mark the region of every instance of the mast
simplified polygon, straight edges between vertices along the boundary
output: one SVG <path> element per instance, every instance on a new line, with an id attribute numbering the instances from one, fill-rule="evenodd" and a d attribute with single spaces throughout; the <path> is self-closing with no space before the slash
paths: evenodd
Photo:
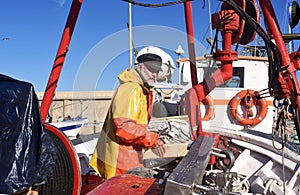
<path id="1" fill-rule="evenodd" d="M 129 19 L 129 28 L 128 26 L 129 30 L 129 61 L 130 69 L 132 68 L 133 64 L 133 60 L 132 56 L 133 58 L 132 47 L 133 47 L 132 44 L 132 3 L 129 3 L 128 5 L 129 17 L 128 15 Z"/>
<path id="2" fill-rule="evenodd" d="M 212 29 L 211 14 L 211 5 L 210 0 L 208 0 L 208 8 L 209 16 L 208 14 L 209 22 L 210 36 L 211 40 L 212 38 Z M 211 43 L 210 45 L 210 49 L 212 47 Z"/>

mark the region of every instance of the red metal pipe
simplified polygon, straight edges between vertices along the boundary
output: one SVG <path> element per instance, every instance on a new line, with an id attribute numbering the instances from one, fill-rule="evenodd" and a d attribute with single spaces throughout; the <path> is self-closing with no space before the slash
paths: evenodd
<path id="1" fill-rule="evenodd" d="M 269 1 L 271 0 L 260 0 L 259 2 L 263 13 L 266 26 L 271 36 L 271 37 L 275 39 L 276 44 L 278 47 L 282 56 L 282 65 L 285 66 L 290 65 L 290 60 L 289 55 L 286 48 L 282 35 L 279 28 L 278 29 L 278 24 L 276 16 L 271 2 Z"/>
<path id="2" fill-rule="evenodd" d="M 224 15 L 229 15 L 232 17 L 231 23 L 224 25 L 223 29 L 224 33 L 223 51 L 218 51 L 214 55 L 215 60 L 218 60 L 222 62 L 222 64 L 210 78 L 206 79 L 201 83 L 197 85 L 197 70 L 195 65 L 196 61 L 193 57 L 195 56 L 194 50 L 189 50 L 191 70 L 191 74 L 193 89 L 188 91 L 185 95 L 185 99 L 187 104 L 185 110 L 189 117 L 193 131 L 197 126 L 196 132 L 192 131 L 195 138 L 198 135 L 203 135 L 205 134 L 202 129 L 200 108 L 199 104 L 206 96 L 212 90 L 217 86 L 221 84 L 232 77 L 232 62 L 237 60 L 237 52 L 231 50 L 232 40 L 232 33 L 239 28 L 239 18 L 237 14 L 232 13 L 232 11 L 225 10 L 214 15 L 213 19 L 218 20 L 213 22 L 218 23 L 222 21 Z M 191 18 L 189 4 L 185 4 L 187 29 L 190 30 L 191 26 L 191 19 L 189 20 L 190 16 Z M 193 36 L 188 36 L 189 46 L 193 46 L 193 39 L 190 38 Z M 188 35 L 191 35 L 192 31 L 188 31 Z"/>
<path id="3" fill-rule="evenodd" d="M 41 112 L 42 122 L 45 122 L 50 106 L 52 102 L 60 75 L 68 49 L 71 39 L 76 23 L 80 10 L 82 4 L 82 0 L 73 0 L 71 7 L 61 40 L 55 59 L 53 66 L 45 91 L 41 105 Z"/>
<path id="4" fill-rule="evenodd" d="M 190 70 L 191 76 L 192 86 L 194 86 L 197 84 L 198 84 L 197 74 L 196 61 L 195 53 L 194 38 L 193 26 L 192 17 L 192 12 L 191 3 L 192 2 L 188 1 L 184 3 L 185 17 L 187 34 L 188 46 L 189 56 L 190 66 Z"/>
<path id="5" fill-rule="evenodd" d="M 297 77 L 296 74 L 296 70 L 292 64 L 291 65 L 291 60 L 285 45 L 282 35 L 278 26 L 277 18 L 276 17 L 272 4 L 270 0 L 259 0 L 260 4 L 265 20 L 266 25 L 271 37 L 275 39 L 276 44 L 279 48 L 282 59 L 281 64 L 282 62 L 282 68 L 286 68 L 290 74 L 283 72 L 281 72 L 281 74 L 279 78 L 281 80 L 279 80 L 282 85 L 282 92 L 285 93 L 285 96 L 291 96 L 292 102 L 293 105 L 296 106 L 296 100 L 298 103 L 298 113 L 300 116 L 300 96 L 293 94 L 299 94 L 300 90 Z M 296 88 L 295 89 L 292 81 L 293 79 L 296 84 Z M 285 84 L 286 85 L 287 85 L 289 90 L 287 93 Z"/>
<path id="6" fill-rule="evenodd" d="M 217 86 L 223 83 L 232 77 L 232 62 L 238 60 L 238 56 L 236 51 L 231 51 L 232 41 L 232 36 L 233 32 L 239 28 L 239 19 L 238 15 L 230 10 L 223 10 L 220 12 L 212 15 L 212 24 L 219 24 L 223 20 L 224 16 L 229 15 L 231 16 L 231 22 L 224 25 L 222 30 L 224 31 L 223 36 L 223 50 L 218 50 L 214 55 L 214 59 L 217 61 L 221 61 L 222 64 L 221 67 L 216 70 L 213 75 L 206 79 L 201 83 L 193 87 L 195 88 L 199 101 L 201 101 Z"/>
<path id="7" fill-rule="evenodd" d="M 190 66 L 190 70 L 192 86 L 196 86 L 198 83 L 197 75 L 196 58 L 195 54 L 194 37 L 192 18 L 192 12 L 191 3 L 192 2 L 188 1 L 184 3 L 185 17 L 187 36 L 188 46 L 189 58 Z M 189 105 L 186 105 L 186 111 L 190 114 L 188 114 L 190 118 L 193 129 L 196 125 L 197 128 L 194 135 L 194 138 L 198 137 L 198 136 L 202 131 L 201 113 L 200 106 L 200 102 L 197 98 L 197 96 L 194 97 L 188 93 L 186 95 L 186 100 Z"/>

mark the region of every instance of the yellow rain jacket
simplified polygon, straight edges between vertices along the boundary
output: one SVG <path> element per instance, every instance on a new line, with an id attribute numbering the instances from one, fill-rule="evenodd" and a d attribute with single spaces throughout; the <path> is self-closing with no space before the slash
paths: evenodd
<path id="1" fill-rule="evenodd" d="M 150 148 L 159 137 L 158 134 L 148 131 L 147 130 L 147 126 L 150 119 L 152 107 L 152 92 L 147 89 L 143 84 L 143 82 L 136 70 L 131 69 L 127 69 L 118 76 L 120 82 L 120 86 L 116 90 L 106 117 L 97 145 L 89 165 L 104 179 L 108 179 L 116 175 L 121 174 L 132 168 L 143 167 L 142 156 L 142 148 Z"/>

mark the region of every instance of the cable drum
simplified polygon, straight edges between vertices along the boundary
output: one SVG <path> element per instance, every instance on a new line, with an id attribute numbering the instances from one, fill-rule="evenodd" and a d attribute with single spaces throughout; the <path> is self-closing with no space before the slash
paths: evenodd
<path id="1" fill-rule="evenodd" d="M 77 154 L 70 141 L 63 133 L 53 126 L 49 125 L 50 124 L 45 124 L 46 131 L 52 139 L 56 147 L 57 153 L 57 157 L 55 165 L 54 173 L 52 178 L 48 179 L 44 185 L 39 186 L 38 191 L 39 194 L 46 195 L 60 194 L 67 195 L 76 195 L 80 194 L 81 184 L 81 176 L 79 160 Z"/>
<path id="2" fill-rule="evenodd" d="M 245 24 L 242 35 L 240 40 L 240 44 L 242 45 L 246 45 L 254 40 L 255 36 L 256 36 L 256 32 L 255 30 L 250 24 L 246 23 Z M 253 0 L 250 0 L 246 1 L 246 13 L 248 13 L 255 21 L 259 23 L 260 21 L 260 17 L 257 2 Z"/>

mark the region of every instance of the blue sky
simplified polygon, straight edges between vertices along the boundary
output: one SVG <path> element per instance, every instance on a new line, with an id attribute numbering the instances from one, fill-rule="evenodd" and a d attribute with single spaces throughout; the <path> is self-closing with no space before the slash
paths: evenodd
<path id="1" fill-rule="evenodd" d="M 58 85 L 57 91 L 88 90 L 112 90 L 117 84 L 116 76 L 123 70 L 129 67 L 129 42 L 127 26 L 128 18 L 128 4 L 120 0 L 83 0 L 82 6 L 65 61 Z M 0 73 L 10 76 L 17 79 L 27 81 L 33 84 L 36 91 L 44 91 L 50 74 L 72 1 L 68 0 L 30 0 L 26 1 L 12 0 L 3 0 L 0 9 L 0 23 L 1 27 L 0 36 Z M 133 41 L 135 46 L 139 48 L 149 45 L 159 46 L 177 59 L 174 51 L 178 45 L 182 45 L 186 56 L 188 52 L 186 44 L 184 11 L 183 4 L 160 8 L 148 8 L 136 6 L 132 6 Z M 193 0 L 192 4 L 194 31 L 196 42 L 196 55 L 203 55 L 208 47 L 205 39 L 210 36 L 209 31 L 209 17 L 207 0 L 204 7 L 203 0 Z M 287 16 L 282 12 L 285 12 L 286 0 L 275 0 L 273 3 L 283 32 L 287 32 Z M 211 9 L 214 14 L 220 2 L 216 0 L 211 0 Z M 164 1 L 150 1 L 154 2 L 166 2 Z M 150 2 L 144 0 L 140 2 Z"/>

